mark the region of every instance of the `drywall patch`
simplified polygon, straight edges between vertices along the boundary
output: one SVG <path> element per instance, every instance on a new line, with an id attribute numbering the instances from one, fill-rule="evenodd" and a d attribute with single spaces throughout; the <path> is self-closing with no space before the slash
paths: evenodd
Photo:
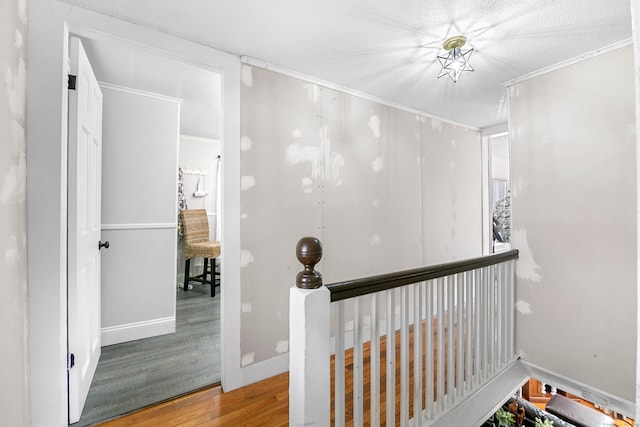
<path id="1" fill-rule="evenodd" d="M 325 154 L 323 158 L 328 158 L 328 162 L 326 164 L 324 174 L 324 182 L 329 185 L 338 186 L 342 185 L 342 181 L 340 175 L 341 168 L 346 164 L 342 155 L 342 154 L 330 151 L 331 143 L 329 136 L 329 127 L 325 125 L 320 128 L 319 133 L 322 148 Z"/>
<path id="2" fill-rule="evenodd" d="M 380 235 L 376 234 L 371 237 L 369 242 L 371 246 L 376 246 L 380 245 L 381 241 Z"/>
<path id="3" fill-rule="evenodd" d="M 248 87 L 253 87 L 253 67 L 252 67 L 248 65 L 244 64 L 242 65 L 241 74 L 241 78 L 242 84 L 243 84 Z"/>
<path id="4" fill-rule="evenodd" d="M 241 361 L 241 366 L 244 367 L 253 363 L 254 363 L 255 356 L 255 352 L 250 352 L 252 353 L 248 353 L 242 356 Z"/>
<path id="5" fill-rule="evenodd" d="M 317 147 L 309 146 L 303 146 L 299 143 L 295 143 L 288 146 L 285 151 L 285 164 L 288 166 L 292 166 L 304 163 L 309 163 L 311 166 L 311 175 L 312 179 L 317 179 L 321 178 L 321 155 L 320 151 Z"/>
<path id="6" fill-rule="evenodd" d="M 456 150 L 457 146 L 457 144 L 455 140 L 456 139 L 452 139 L 450 143 L 451 144 L 451 148 L 454 150 Z"/>
<path id="7" fill-rule="evenodd" d="M 277 342 L 276 347 L 275 349 L 276 353 L 280 354 L 288 352 L 289 348 L 289 341 L 287 340 L 281 340 Z"/>
<path id="8" fill-rule="evenodd" d="M 247 250 L 241 250 L 240 257 L 240 263 L 241 267 L 245 267 L 254 262 L 254 258 L 251 252 Z"/>
<path id="9" fill-rule="evenodd" d="M 451 161 L 449 165 L 450 170 L 453 171 L 455 170 L 456 166 L 456 165 L 455 161 Z"/>
<path id="10" fill-rule="evenodd" d="M 241 220 L 242 219 L 246 219 L 248 218 L 248 214 L 246 213 L 244 213 L 240 215 Z"/>
<path id="11" fill-rule="evenodd" d="M 244 303 L 241 305 L 241 309 L 243 313 L 247 313 L 252 312 L 252 304 L 250 303 Z"/>
<path id="12" fill-rule="evenodd" d="M 241 191 L 245 191 L 255 186 L 256 185 L 255 178 L 252 176 L 242 176 L 241 179 Z"/>
<path id="13" fill-rule="evenodd" d="M 519 258 L 516 264 L 516 277 L 523 280 L 527 280 L 533 282 L 540 282 L 541 277 L 538 271 L 541 267 L 536 263 L 528 243 L 527 232 L 523 229 L 518 229 L 513 232 L 513 240 L 516 246 L 519 250 Z"/>
<path id="14" fill-rule="evenodd" d="M 442 121 L 438 120 L 434 118 L 431 118 L 431 128 L 439 133 L 441 133 L 443 129 L 443 125 Z"/>
<path id="15" fill-rule="evenodd" d="M 331 153 L 330 157 L 328 174 L 327 175 L 327 182 L 337 187 L 342 185 L 342 181 L 340 176 L 340 172 L 345 163 L 343 156 L 339 153 Z"/>
<path id="16" fill-rule="evenodd" d="M 312 179 L 308 177 L 304 177 L 302 180 L 302 186 L 304 194 L 308 194 L 312 193 L 313 189 L 313 181 Z"/>
<path id="17" fill-rule="evenodd" d="M 371 203 L 372 206 L 377 209 L 378 208 L 379 208 L 380 203 L 379 199 L 376 198 L 372 200 Z"/>
<path id="18" fill-rule="evenodd" d="M 16 29 L 15 37 L 14 41 L 15 43 L 15 47 L 20 50 L 23 46 L 23 36 L 21 32 L 20 31 Z"/>
<path id="19" fill-rule="evenodd" d="M 368 126 L 371 130 L 373 134 L 374 138 L 379 139 L 380 137 L 380 120 L 378 116 L 374 114 L 372 115 L 371 115 L 368 122 Z"/>
<path id="20" fill-rule="evenodd" d="M 23 122 L 26 109 L 26 64 L 23 58 L 20 58 L 18 62 L 18 66 L 16 70 L 12 70 L 9 66 L 5 65 L 4 75 L 4 81 L 7 91 L 9 108 L 13 117 Z"/>
<path id="21" fill-rule="evenodd" d="M 251 138 L 247 137 L 248 136 L 243 136 L 241 139 L 241 143 L 240 145 L 241 151 L 246 152 L 252 149 L 252 143 L 253 145 Z"/>
<path id="22" fill-rule="evenodd" d="M 27 22 L 28 17 L 27 12 L 27 0 L 19 0 L 18 3 L 18 15 L 22 22 L 26 24 Z"/>
<path id="23" fill-rule="evenodd" d="M 518 312 L 524 315 L 529 315 L 533 313 L 531 309 L 530 304 L 524 301 L 520 300 L 518 301 L 517 301 L 515 305 Z"/>
<path id="24" fill-rule="evenodd" d="M 25 196 L 25 180 L 19 178 L 23 178 L 26 174 L 21 173 L 23 168 L 19 165 L 17 166 L 13 166 L 6 172 L 2 178 L 0 189 L 0 205 L 7 205 L 11 203 L 19 203 L 23 201 Z M 19 163 L 23 163 L 24 161 L 22 157 L 19 158 Z"/>
<path id="25" fill-rule="evenodd" d="M 378 173 L 382 171 L 384 166 L 384 159 L 381 157 L 377 157 L 379 158 L 374 159 L 372 163 L 372 168 L 374 172 Z"/>
<path id="26" fill-rule="evenodd" d="M 302 137 L 302 133 L 300 129 L 296 129 L 292 131 L 291 134 L 292 137 L 298 139 Z"/>
<path id="27" fill-rule="evenodd" d="M 7 266 L 15 266 L 19 264 L 20 258 L 20 254 L 18 250 L 17 239 L 15 235 L 11 235 L 8 240 L 7 245 L 7 249 L 5 252 L 5 258 Z"/>
<path id="28" fill-rule="evenodd" d="M 320 87 L 316 84 L 310 83 L 308 83 L 303 85 L 307 92 L 307 99 L 314 104 L 316 104 L 319 102 L 320 94 Z"/>
<path id="29" fill-rule="evenodd" d="M 509 88 L 509 95 L 513 97 L 519 97 L 521 94 L 521 84 L 517 84 L 512 86 Z"/>

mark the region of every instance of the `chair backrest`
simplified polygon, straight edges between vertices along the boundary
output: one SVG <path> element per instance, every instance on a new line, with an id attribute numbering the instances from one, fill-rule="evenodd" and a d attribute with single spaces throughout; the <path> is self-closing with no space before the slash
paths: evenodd
<path id="1" fill-rule="evenodd" d="M 185 245 L 189 245 L 195 243 L 205 242 L 210 240 L 209 235 L 209 227 L 207 215 L 205 209 L 188 209 L 179 211 L 183 223 L 184 231 Z"/>

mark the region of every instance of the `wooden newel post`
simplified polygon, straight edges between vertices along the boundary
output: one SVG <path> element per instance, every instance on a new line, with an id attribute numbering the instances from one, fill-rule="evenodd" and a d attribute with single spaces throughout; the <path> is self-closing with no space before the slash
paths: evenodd
<path id="1" fill-rule="evenodd" d="M 304 270 L 298 273 L 296 279 L 296 285 L 298 288 L 309 289 L 315 289 L 322 286 L 322 275 L 314 269 L 315 265 L 322 259 L 322 246 L 319 240 L 314 237 L 302 237 L 299 241 L 296 247 L 296 255 L 299 262 L 304 265 Z"/>
<path id="2" fill-rule="evenodd" d="M 289 398 L 289 426 L 313 426 L 324 427 L 330 425 L 330 295 L 328 288 L 322 286 L 322 275 L 313 268 L 322 258 L 322 247 L 320 241 L 313 237 L 304 237 L 297 243 L 296 252 L 298 260 L 304 265 L 304 270 L 297 274 L 296 283 L 290 290 L 290 307 Z"/>

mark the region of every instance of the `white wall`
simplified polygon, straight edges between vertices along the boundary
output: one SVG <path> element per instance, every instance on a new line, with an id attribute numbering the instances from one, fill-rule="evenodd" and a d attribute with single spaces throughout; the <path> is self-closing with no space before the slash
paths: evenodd
<path id="1" fill-rule="evenodd" d="M 110 242 L 110 248 L 102 250 L 102 345 L 108 345 L 175 331 L 175 294 L 177 226 L 177 165 L 180 106 L 179 100 L 110 85 L 101 85 L 103 96 L 102 239 Z"/>
<path id="2" fill-rule="evenodd" d="M 631 10 L 633 34 L 634 57 L 635 95 L 636 127 L 636 171 L 640 170 L 640 150 L 638 150 L 640 138 L 640 31 L 640 2 L 631 2 Z M 640 336 L 640 310 L 636 309 L 637 313 L 636 322 L 636 393 L 635 397 L 636 409 L 635 414 L 632 418 L 636 420 L 640 420 L 640 357 L 637 356 L 640 354 Z M 637 211 L 640 212 L 640 175 L 636 172 L 636 197 Z M 637 215 L 636 222 L 636 247 L 638 247 L 640 242 L 640 215 Z M 636 260 L 637 266 L 637 272 L 636 281 L 640 276 L 640 258 Z M 636 307 L 640 307 L 640 293 L 638 293 L 636 301 Z"/>
<path id="3" fill-rule="evenodd" d="M 508 135 L 503 135 L 489 138 L 491 158 L 491 178 L 499 180 L 508 181 L 510 176 L 509 161 L 509 140 Z"/>
<path id="4" fill-rule="evenodd" d="M 594 389 L 631 402 L 635 400 L 637 265 L 636 222 L 636 165 L 633 60 L 633 49 L 629 46 L 521 82 L 509 88 L 513 219 L 512 225 L 514 246 L 521 251 L 517 265 L 517 349 L 525 360 L 543 369 Z"/>
<path id="5" fill-rule="evenodd" d="M 179 158 L 179 163 L 183 171 L 184 188 L 187 201 L 187 205 L 189 209 L 206 209 L 209 218 L 210 230 L 210 238 L 215 241 L 215 225 L 217 208 L 216 203 L 216 187 L 218 167 L 218 157 L 221 153 L 221 145 L 219 140 L 197 137 L 194 136 L 180 135 Z M 199 197 L 193 196 L 199 179 L 201 179 L 207 194 L 205 197 Z M 188 172 L 203 172 L 205 175 L 199 175 Z"/>
<path id="6" fill-rule="evenodd" d="M 0 300 L 0 358 L 2 362 L 0 370 L 0 426 L 26 426 L 30 424 L 27 316 L 27 259 L 26 236 L 26 150 L 25 138 L 26 116 L 26 63 L 27 7 L 26 0 L 8 0 L 0 2 L 0 63 L 2 67 L 2 83 L 0 87 L 0 152 L 0 252 L 0 282 L 2 286 L 2 296 Z"/>

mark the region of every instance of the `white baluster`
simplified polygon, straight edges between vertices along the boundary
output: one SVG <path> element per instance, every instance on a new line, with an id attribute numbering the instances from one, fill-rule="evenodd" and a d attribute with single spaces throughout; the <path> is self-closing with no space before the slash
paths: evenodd
<path id="1" fill-rule="evenodd" d="M 358 427 L 363 425 L 363 365 L 362 342 L 362 326 L 360 305 L 362 297 L 354 298 L 353 321 L 353 408 L 353 416 L 354 426 Z"/>
<path id="2" fill-rule="evenodd" d="M 426 372 L 425 378 L 426 400 L 426 413 L 427 419 L 432 419 L 434 414 L 434 350 L 433 346 L 434 340 L 433 328 L 434 330 L 433 320 L 434 316 L 433 309 L 434 300 L 433 295 L 435 291 L 435 284 L 432 280 L 426 283 L 424 308 L 425 306 L 425 330 L 426 364 L 425 368 Z"/>
<path id="3" fill-rule="evenodd" d="M 340 301 L 335 303 L 337 306 L 335 311 L 336 321 L 335 351 L 334 362 L 334 383 L 335 427 L 344 427 L 345 423 L 345 352 L 344 335 L 345 331 L 344 324 L 344 307 L 345 301 Z"/>
<path id="4" fill-rule="evenodd" d="M 386 345 L 386 426 L 395 426 L 395 300 L 394 296 L 395 290 L 386 291 L 387 303 Z"/>
<path id="5" fill-rule="evenodd" d="M 465 279 L 465 303 L 466 307 L 465 330 L 466 337 L 465 356 L 466 361 L 465 372 L 465 390 L 471 390 L 473 382 L 473 335 L 474 327 L 473 314 L 474 316 L 473 276 L 472 272 L 469 271 L 464 273 Z"/>
<path id="6" fill-rule="evenodd" d="M 453 406 L 454 398 L 455 367 L 454 362 L 455 353 L 454 344 L 455 344 L 454 333 L 455 326 L 454 323 L 455 301 L 454 296 L 454 276 L 448 276 L 444 278 L 446 285 L 446 294 L 447 334 L 447 342 L 446 375 L 447 379 L 446 384 L 446 394 L 447 398 L 445 402 Z"/>
<path id="7" fill-rule="evenodd" d="M 474 295 L 473 299 L 474 311 L 474 318 L 473 320 L 475 333 L 474 334 L 474 354 L 473 359 L 474 371 L 473 375 L 474 375 L 473 383 L 475 387 L 480 384 L 481 376 L 481 350 L 482 342 L 481 338 L 482 316 L 482 301 L 481 270 L 473 270 L 473 291 Z"/>
<path id="8" fill-rule="evenodd" d="M 463 396 L 464 384 L 464 326 L 465 328 L 464 313 L 465 304 L 464 299 L 464 277 L 461 273 L 456 276 L 456 305 L 457 309 L 456 322 L 457 353 L 456 370 L 456 401 Z"/>
<path id="9" fill-rule="evenodd" d="M 414 347 L 414 374 L 413 378 L 414 382 L 414 399 L 413 401 L 414 427 L 422 427 L 422 374 L 423 370 L 422 361 L 422 338 L 423 334 L 422 321 L 422 295 L 425 284 L 421 283 L 413 286 L 414 292 L 413 298 L 414 304 L 414 327 L 413 331 Z"/>
<path id="10" fill-rule="evenodd" d="M 401 397 L 400 406 L 400 421 L 403 426 L 408 425 L 409 415 L 409 327 L 409 305 L 408 286 L 404 286 L 400 289 L 401 297 L 400 317 L 401 321 L 400 328 L 400 338 L 401 342 L 400 349 L 400 393 Z"/>
<path id="11" fill-rule="evenodd" d="M 379 305 L 378 301 L 380 294 L 376 293 L 371 296 L 371 319 L 370 370 L 370 398 L 371 406 L 370 411 L 371 415 L 371 426 L 380 426 L 380 332 L 378 327 L 379 323 Z"/>
<path id="12" fill-rule="evenodd" d="M 437 366 L 437 370 L 436 379 L 437 383 L 436 408 L 438 412 L 442 412 L 444 408 L 445 385 L 444 382 L 444 367 L 445 363 L 444 356 L 444 350 L 445 346 L 444 341 L 444 324 L 445 320 L 444 309 L 444 278 L 437 278 L 437 293 L 436 297 L 437 303 L 437 311 L 436 315 L 437 321 L 437 358 L 436 362 Z"/>

